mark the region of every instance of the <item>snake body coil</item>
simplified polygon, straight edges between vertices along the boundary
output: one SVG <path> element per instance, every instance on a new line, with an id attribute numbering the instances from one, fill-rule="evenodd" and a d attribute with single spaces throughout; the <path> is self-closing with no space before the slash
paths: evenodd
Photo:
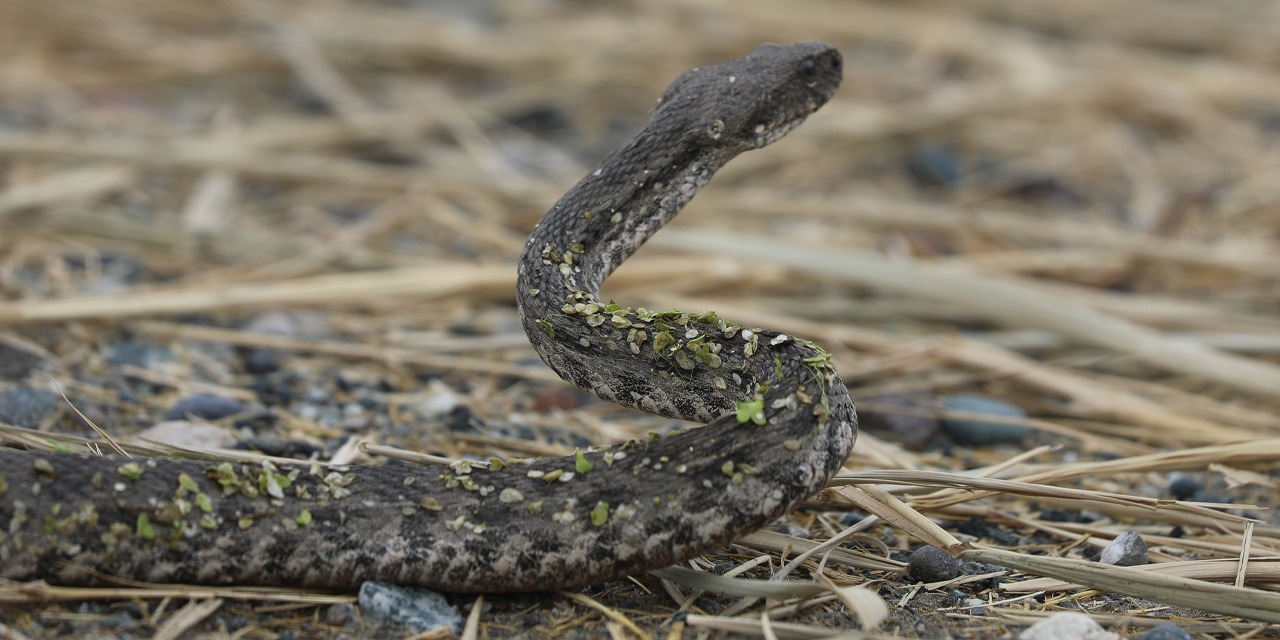
<path id="1" fill-rule="evenodd" d="M 519 264 L 518 299 L 525 328 L 542 358 L 565 379 L 605 400 L 671 417 L 710 422 L 699 429 L 589 450 L 573 457 L 454 467 L 329 467 L 120 458 L 0 449 L 0 577 L 70 584 L 101 584 L 93 572 L 148 582 L 354 587 L 367 579 L 416 584 L 457 592 L 510 592 L 572 587 L 666 566 L 716 548 L 777 518 L 824 485 L 845 459 L 856 436 L 856 415 L 844 386 L 819 347 L 774 332 L 743 327 L 709 314 L 642 312 L 600 302 L 597 286 L 686 203 L 732 156 L 778 139 L 828 100 L 841 81 L 841 55 L 827 44 L 805 43 L 789 46 L 763 45 L 741 59 L 690 70 L 664 92 L 644 129 L 568 192 L 534 229 Z"/>

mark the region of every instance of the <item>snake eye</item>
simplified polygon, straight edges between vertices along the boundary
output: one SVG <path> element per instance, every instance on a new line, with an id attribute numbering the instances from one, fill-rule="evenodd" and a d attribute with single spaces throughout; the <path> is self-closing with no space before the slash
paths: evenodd
<path id="1" fill-rule="evenodd" d="M 807 77 L 813 76 L 816 71 L 816 63 L 811 59 L 805 59 L 800 63 L 799 70 L 800 74 Z"/>

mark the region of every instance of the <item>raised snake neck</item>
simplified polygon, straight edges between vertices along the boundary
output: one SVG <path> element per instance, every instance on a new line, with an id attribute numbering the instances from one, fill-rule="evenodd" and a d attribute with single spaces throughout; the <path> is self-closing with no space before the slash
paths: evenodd
<path id="1" fill-rule="evenodd" d="M 741 327 L 708 313 L 645 313 L 600 302 L 598 284 L 687 202 L 729 158 L 778 139 L 828 100 L 841 81 L 841 57 L 833 47 L 813 42 L 788 46 L 762 45 L 743 58 L 687 71 L 664 92 L 644 129 L 568 192 L 534 229 L 519 264 L 518 295 L 521 319 L 541 358 L 567 380 L 603 399 L 674 418 L 710 422 L 702 428 L 587 450 L 577 456 L 468 467 L 281 465 L 121 458 L 0 449 L 0 578 L 101 585 L 95 573 L 148 582 L 354 587 L 369 579 L 414 584 L 455 592 L 506 592 L 567 588 L 667 566 L 715 549 L 778 518 L 821 487 L 846 458 L 856 436 L 856 414 L 845 388 L 820 348 L 775 332 Z"/>

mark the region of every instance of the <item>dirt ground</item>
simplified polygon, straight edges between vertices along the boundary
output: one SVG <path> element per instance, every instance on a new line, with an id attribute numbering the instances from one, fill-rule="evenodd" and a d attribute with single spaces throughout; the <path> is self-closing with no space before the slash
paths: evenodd
<path id="1" fill-rule="evenodd" d="M 0 0 L 0 446 L 43 449 L 98 438 L 88 421 L 141 451 L 173 455 L 163 444 L 349 463 L 405 464 L 358 448 L 361 441 L 456 458 L 566 455 L 587 446 L 694 426 L 605 404 L 560 382 L 527 345 L 514 306 L 515 259 L 539 216 L 605 153 L 633 136 L 664 86 L 687 68 L 740 56 L 762 42 L 828 41 L 843 52 L 846 79 L 835 99 L 782 141 L 736 159 L 604 287 L 621 305 L 697 310 L 811 339 L 828 349 L 859 408 L 862 431 L 846 472 L 895 470 L 900 509 L 854 476 L 768 528 L 773 538 L 748 540 L 690 562 L 690 569 L 717 574 L 770 555 L 740 577 L 767 579 L 810 540 L 824 541 L 877 509 L 924 514 L 939 530 L 879 522 L 844 543 L 822 572 L 841 587 L 864 586 L 886 603 L 889 616 L 873 631 L 839 598 L 769 602 L 775 637 L 1009 638 L 1054 612 L 1083 611 L 1123 638 L 1172 621 L 1197 637 L 1280 637 L 1280 628 L 1222 607 L 1278 597 L 1280 526 L 1275 510 L 1280 454 L 1280 10 L 1268 3 L 1195 0 L 982 0 L 881 2 L 674 0 L 592 3 L 563 0 L 361 0 L 286 1 Z M 0 638 L 541 638 L 762 636 L 759 602 L 737 615 L 741 597 L 703 593 L 646 574 L 565 593 L 486 596 L 472 628 L 417 632 L 368 618 L 350 593 L 199 591 L 145 584 L 77 591 L 0 581 Z M 1094 560 L 1124 530 L 1142 534 L 1153 566 L 1178 562 L 1179 576 L 1233 587 L 1192 610 L 1103 577 L 1093 590 L 1061 582 L 1059 559 Z M 924 542 L 1008 550 L 1043 564 L 960 583 L 917 584 L 904 565 Z M 980 482 L 984 477 L 1058 488 L 1054 492 Z M 815 558 L 787 578 L 808 581 L 819 571 Z M 448 596 L 465 619 L 476 597 Z M 1000 568 L 967 563 L 963 571 L 979 576 Z M 920 472 L 954 473 L 942 485 Z"/>

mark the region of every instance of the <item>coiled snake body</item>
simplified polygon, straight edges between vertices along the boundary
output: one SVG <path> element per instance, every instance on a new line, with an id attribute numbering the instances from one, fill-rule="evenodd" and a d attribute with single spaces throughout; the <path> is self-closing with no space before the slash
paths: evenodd
<path id="1" fill-rule="evenodd" d="M 70 584 L 101 584 L 93 572 L 148 582 L 353 587 L 368 579 L 415 584 L 456 592 L 527 591 L 571 587 L 671 565 L 720 546 L 783 515 L 822 485 L 845 460 L 856 435 L 856 417 L 849 396 L 821 348 L 774 332 L 743 327 L 707 313 L 643 312 L 601 302 L 598 285 L 687 202 L 718 168 L 742 151 L 763 146 L 782 136 L 828 100 L 841 81 L 841 55 L 827 44 L 804 43 L 790 46 L 763 45 L 741 59 L 693 69 L 676 80 L 660 98 L 645 128 L 567 193 L 534 229 L 519 264 L 518 297 L 522 322 L 541 357 L 565 379 L 605 400 L 672 417 L 710 422 L 702 428 L 587 450 L 573 457 L 450 467 L 235 464 L 0 450 L 0 577 Z"/>

